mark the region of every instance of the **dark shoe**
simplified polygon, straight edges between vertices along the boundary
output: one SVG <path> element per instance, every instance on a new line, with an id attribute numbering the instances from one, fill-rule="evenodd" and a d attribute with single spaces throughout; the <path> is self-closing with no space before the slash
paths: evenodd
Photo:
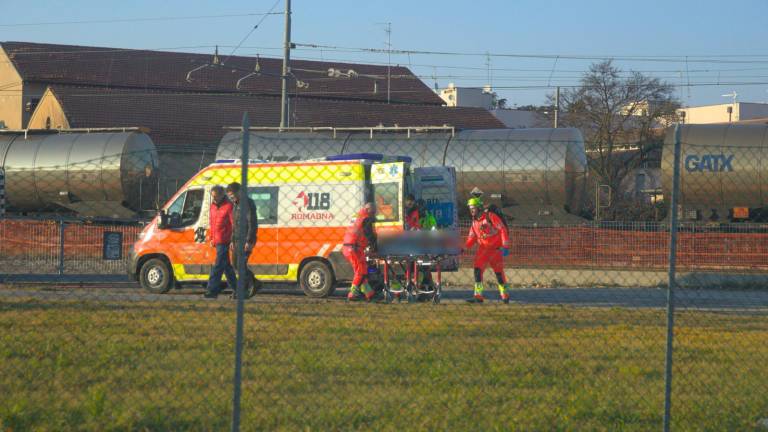
<path id="1" fill-rule="evenodd" d="M 218 293 L 206 292 L 203 294 L 203 298 L 208 299 L 214 299 L 218 297 Z"/>
<path id="2" fill-rule="evenodd" d="M 504 304 L 509 304 L 510 301 L 510 297 L 508 293 L 503 293 L 505 294 L 501 294 L 501 299 Z"/>

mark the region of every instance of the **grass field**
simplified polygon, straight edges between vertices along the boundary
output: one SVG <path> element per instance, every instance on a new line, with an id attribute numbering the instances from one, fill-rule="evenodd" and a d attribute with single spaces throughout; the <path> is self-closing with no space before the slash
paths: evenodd
<path id="1" fill-rule="evenodd" d="M 242 430 L 659 430 L 663 412 L 665 319 L 663 310 L 641 309 L 468 305 L 366 305 L 327 301 L 294 303 L 295 298 L 246 305 Z M 0 430 L 226 430 L 230 423 L 234 327 L 233 304 L 196 302 L 174 304 L 54 301 L 19 299 L 0 299 Z M 768 372 L 768 316 L 764 314 L 739 315 L 681 311 L 677 316 L 673 425 L 676 430 L 750 430 L 768 414 Z"/>

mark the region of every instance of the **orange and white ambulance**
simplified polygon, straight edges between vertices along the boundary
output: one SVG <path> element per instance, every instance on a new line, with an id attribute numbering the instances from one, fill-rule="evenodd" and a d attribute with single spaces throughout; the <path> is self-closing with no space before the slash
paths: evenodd
<path id="1" fill-rule="evenodd" d="M 298 282 L 303 291 L 310 297 L 325 297 L 332 293 L 337 284 L 351 280 L 353 271 L 341 253 L 344 232 L 365 202 L 376 202 L 378 212 L 376 226 L 377 233 L 396 232 L 404 230 L 404 198 L 409 192 L 425 199 L 441 225 L 447 228 L 456 226 L 455 169 L 447 167 L 431 167 L 411 169 L 409 157 L 388 157 L 378 154 L 357 154 L 326 157 L 320 160 L 281 162 L 249 162 L 247 194 L 256 204 L 259 229 L 257 242 L 248 262 L 248 269 L 261 282 Z M 206 283 L 216 252 L 207 242 L 211 187 L 241 181 L 241 162 L 232 160 L 214 162 L 196 174 L 176 193 L 141 233 L 133 248 L 129 268 L 129 274 L 150 292 L 163 293 L 186 284 Z"/>

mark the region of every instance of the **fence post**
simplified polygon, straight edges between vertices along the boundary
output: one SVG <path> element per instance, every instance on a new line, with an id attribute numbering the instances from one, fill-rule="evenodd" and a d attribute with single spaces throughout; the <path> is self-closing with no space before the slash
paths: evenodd
<path id="1" fill-rule="evenodd" d="M 62 217 L 59 221 L 59 249 L 58 272 L 59 276 L 63 276 L 65 271 L 65 234 L 66 224 Z"/>
<path id="2" fill-rule="evenodd" d="M 245 283 L 248 276 L 246 255 L 244 251 L 246 241 L 245 237 L 247 226 L 247 217 L 250 210 L 247 191 L 248 185 L 249 138 L 249 119 L 247 111 L 243 116 L 242 129 L 241 174 L 241 187 L 240 192 L 237 237 L 237 242 L 234 246 L 238 252 L 237 257 L 237 263 L 238 270 L 236 291 L 237 303 L 235 357 L 233 399 L 232 432 L 238 432 L 240 428 L 240 412 L 243 336 L 243 326 Z"/>
<path id="3" fill-rule="evenodd" d="M 663 430 L 668 432 L 670 427 L 672 386 L 673 339 L 674 329 L 674 292 L 676 272 L 676 251 L 678 232 L 678 204 L 680 181 L 681 139 L 680 125 L 676 123 L 674 131 L 674 145 L 673 178 L 669 208 L 670 219 L 669 257 L 667 303 L 667 324 L 665 370 L 665 397 Z"/>

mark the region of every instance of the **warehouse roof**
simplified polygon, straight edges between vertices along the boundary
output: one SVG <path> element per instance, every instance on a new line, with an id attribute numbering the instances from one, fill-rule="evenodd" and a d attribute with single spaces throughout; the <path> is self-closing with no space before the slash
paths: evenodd
<path id="1" fill-rule="evenodd" d="M 0 44 L 25 82 L 95 86 L 104 87 L 206 92 L 236 92 L 266 95 L 280 94 L 282 59 L 219 55 L 218 60 L 226 65 L 204 67 L 187 76 L 193 69 L 212 63 L 213 55 L 188 53 L 17 42 L 2 42 Z M 294 77 L 309 85 L 298 87 L 295 80 L 290 87 L 290 93 L 306 97 L 383 101 L 387 101 L 387 66 L 319 61 L 291 60 L 290 66 Z M 390 98 L 391 102 L 442 105 L 444 101 L 407 68 L 393 65 L 389 73 L 391 80 Z M 248 77 L 236 88 L 239 80 L 255 70 L 258 63 L 260 74 Z M 329 77 L 328 69 L 335 69 L 343 72 L 341 77 Z M 356 72 L 349 78 L 344 76 L 350 69 Z"/>
<path id="2" fill-rule="evenodd" d="M 130 126 L 149 127 L 154 142 L 161 146 L 184 144 L 216 144 L 224 134 L 223 126 L 239 126 L 244 112 L 248 111 L 252 126 L 278 126 L 280 118 L 280 98 L 276 96 L 220 93 L 178 93 L 123 89 L 83 88 L 68 86 L 50 86 L 46 97 L 56 97 L 72 128 Z M 334 127 L 411 126 L 432 126 L 449 125 L 461 129 L 479 129 L 504 128 L 503 124 L 486 110 L 479 108 L 456 108 L 422 104 L 401 105 L 373 102 L 295 97 L 290 100 L 290 126 Z"/>

